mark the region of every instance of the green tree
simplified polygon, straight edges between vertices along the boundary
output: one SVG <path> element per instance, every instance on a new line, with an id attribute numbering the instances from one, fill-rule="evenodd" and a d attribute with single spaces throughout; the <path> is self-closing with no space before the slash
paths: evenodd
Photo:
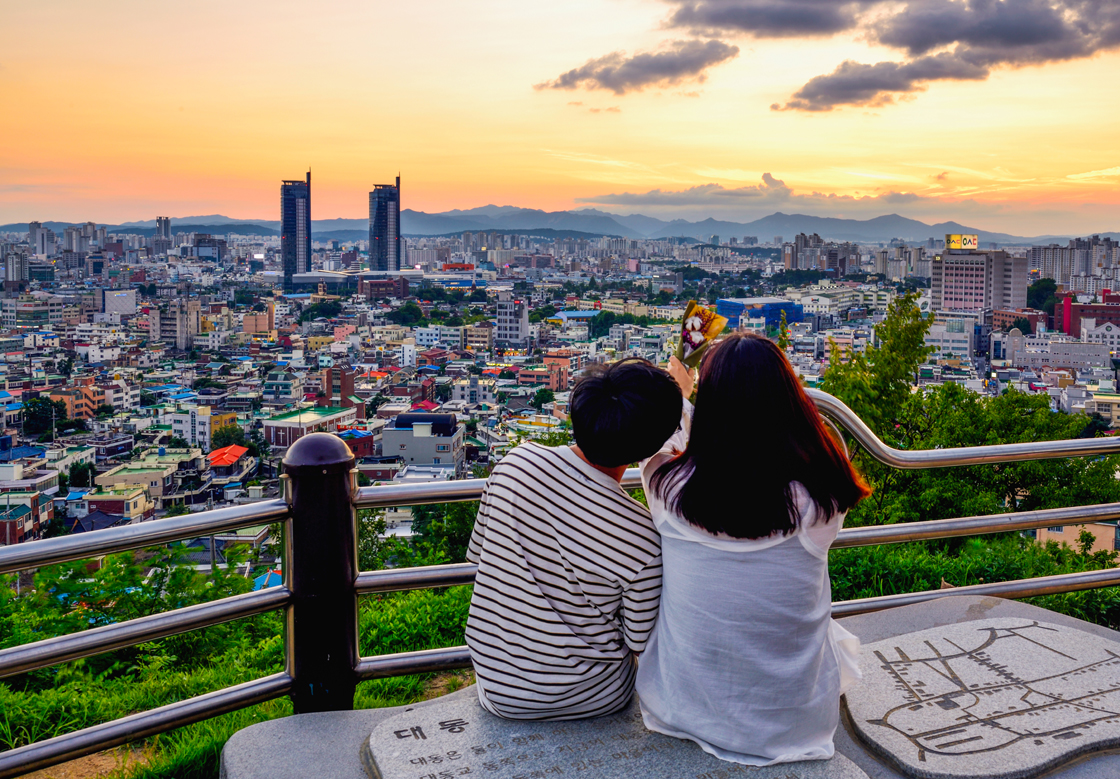
<path id="1" fill-rule="evenodd" d="M 185 515 L 191 513 L 187 506 L 180 504 L 175 504 L 166 509 L 165 517 L 171 517 Z"/>
<path id="2" fill-rule="evenodd" d="M 464 562 L 479 505 L 477 501 L 462 503 L 452 503 L 416 506 L 412 507 L 413 552 L 424 559 L 445 562 Z"/>
<path id="3" fill-rule="evenodd" d="M 781 314 L 778 332 L 778 336 L 777 345 L 783 352 L 789 349 L 790 343 L 789 331 L 785 309 L 781 309 Z"/>
<path id="4" fill-rule="evenodd" d="M 172 436 L 168 442 L 167 448 L 176 449 L 183 449 L 190 448 L 189 442 L 184 438 L 180 436 Z"/>
<path id="5" fill-rule="evenodd" d="M 409 326 L 416 325 L 423 321 L 424 317 L 423 312 L 419 305 L 413 301 L 408 301 L 398 308 L 390 312 L 386 316 L 387 319 L 395 324 Z"/>
<path id="6" fill-rule="evenodd" d="M 1120 456 L 1095 458 L 1074 458 L 953 468 L 903 471 L 873 464 L 867 456 L 859 459 L 861 467 L 875 482 L 876 494 L 852 511 L 852 524 L 927 520 L 1120 501 L 1120 486 L 1114 476 L 1120 463 Z M 905 449 L 940 449 L 1008 443 L 1022 443 L 1076 438 L 1086 430 L 1086 418 L 1051 412 L 1047 396 L 1029 395 L 1013 390 L 993 398 L 983 397 L 951 382 L 911 395 L 898 419 L 895 442 Z"/>
<path id="7" fill-rule="evenodd" d="M 52 426 L 52 410 L 53 412 L 53 422 L 56 427 L 67 420 L 65 401 L 52 401 L 46 397 L 37 397 L 23 402 L 23 425 L 24 433 L 29 436 L 35 436 L 51 430 Z"/>
<path id="8" fill-rule="evenodd" d="M 554 306 L 546 304 L 532 311 L 529 318 L 531 323 L 538 323 L 551 317 L 554 316 L 557 310 Z"/>
<path id="9" fill-rule="evenodd" d="M 336 317 L 342 313 L 342 304 L 338 301 L 325 301 L 312 305 L 303 310 L 299 319 L 301 323 L 313 320 L 322 317 L 330 319 Z"/>
<path id="10" fill-rule="evenodd" d="M 1010 329 L 1019 329 L 1023 335 L 1032 335 L 1032 329 L 1030 320 L 1024 317 L 1017 317 L 1012 323 Z"/>
<path id="11" fill-rule="evenodd" d="M 380 510 L 363 510 L 358 512 L 358 561 L 360 570 L 380 570 L 390 567 L 401 567 L 415 564 L 416 557 L 408 543 L 395 536 L 387 535 L 387 525 L 384 512 Z"/>
<path id="12" fill-rule="evenodd" d="M 841 399 L 883 439 L 890 441 L 898 419 L 916 381 L 918 368 L 926 361 L 931 349 L 925 345 L 925 338 L 933 320 L 923 318 L 917 304 L 917 294 L 911 293 L 898 298 L 890 305 L 885 320 L 876 327 L 877 345 L 869 345 L 863 353 L 841 355 L 834 342 L 829 342 L 832 353 L 829 367 L 823 378 L 821 388 Z"/>
<path id="13" fill-rule="evenodd" d="M 219 449 L 230 445 L 247 446 L 246 436 L 243 429 L 236 423 L 224 425 L 214 431 L 211 437 L 211 449 Z"/>
<path id="14" fill-rule="evenodd" d="M 269 458 L 271 451 L 271 446 L 265 437 L 261 428 L 254 428 L 250 434 L 248 443 L 246 445 L 249 450 L 250 456 L 262 458 Z"/>
<path id="15" fill-rule="evenodd" d="M 113 416 L 116 412 L 113 406 L 108 404 L 100 404 L 95 411 L 95 415 L 100 418 L 109 417 Z"/>
<path id="16" fill-rule="evenodd" d="M 73 463 L 69 470 L 69 485 L 76 487 L 92 487 L 95 474 L 95 469 L 93 463 Z"/>
<path id="17" fill-rule="evenodd" d="M 574 441 L 571 429 L 570 424 L 564 422 L 560 427 L 548 432 L 534 438 L 534 442 L 543 446 L 552 447 L 566 446 L 571 445 Z"/>
<path id="18" fill-rule="evenodd" d="M 1032 309 L 1045 311 L 1049 314 L 1053 314 L 1053 308 L 1056 301 L 1057 284 L 1054 279 L 1044 278 L 1031 284 L 1027 291 L 1027 306 Z"/>
<path id="19" fill-rule="evenodd" d="M 530 404 L 539 411 L 545 404 L 555 401 L 555 394 L 551 389 L 545 388 L 539 388 L 530 402 Z"/>
<path id="20" fill-rule="evenodd" d="M 384 404 L 389 402 L 390 398 L 379 392 L 374 397 L 367 401 L 366 406 L 366 418 L 375 416 L 377 409 Z"/>

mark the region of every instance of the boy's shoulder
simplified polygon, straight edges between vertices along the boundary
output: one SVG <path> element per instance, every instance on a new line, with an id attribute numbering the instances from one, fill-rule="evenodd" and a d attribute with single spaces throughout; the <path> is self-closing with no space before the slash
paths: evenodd
<path id="1" fill-rule="evenodd" d="M 504 464 L 532 464 L 538 466 L 550 464 L 558 465 L 564 461 L 564 457 L 561 451 L 561 447 L 549 447 L 530 441 L 518 445 L 506 453 L 498 464 L 497 468 Z"/>

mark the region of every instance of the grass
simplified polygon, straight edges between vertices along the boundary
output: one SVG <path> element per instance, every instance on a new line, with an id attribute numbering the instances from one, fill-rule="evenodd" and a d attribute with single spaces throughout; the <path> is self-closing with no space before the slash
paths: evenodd
<path id="1" fill-rule="evenodd" d="M 275 673 L 283 666 L 280 616 L 262 614 L 251 626 L 246 621 L 174 638 L 143 645 L 114 663 L 98 657 L 95 666 L 79 661 L 0 684 L 0 748 L 8 749 Z M 1012 535 L 835 550 L 830 557 L 834 601 L 939 588 L 942 579 L 956 586 L 1098 568 L 1111 563 L 1103 557 L 1052 544 L 1043 545 Z M 462 645 L 471 588 L 465 586 L 367 597 L 361 600 L 359 610 L 360 650 L 364 656 Z M 238 729 L 293 713 L 289 700 L 279 699 L 171 731 L 146 741 L 144 758 L 104 774 L 119 779 L 210 779 L 217 777 L 222 747 Z M 473 681 L 469 671 L 418 675 L 362 682 L 356 691 L 356 709 L 402 705 L 453 691 Z M 1036 605 L 1114 628 L 1120 626 L 1120 594 L 1112 588 L 1031 599 Z M 190 647 L 205 646 L 204 661 Z"/>
<path id="2" fill-rule="evenodd" d="M 128 667 L 122 661 L 96 673 L 85 661 L 77 661 L 49 670 L 54 679 L 18 677 L 0 685 L 0 749 L 10 749 L 265 676 L 282 670 L 282 640 L 279 615 L 262 615 L 266 629 L 258 624 L 254 633 L 267 635 L 256 643 L 238 642 L 203 666 L 177 669 L 175 641 L 191 640 L 187 636 L 144 645 Z M 359 608 L 361 654 L 370 655 L 461 645 L 470 595 L 469 586 L 364 597 Z M 171 731 L 147 740 L 146 761 L 133 763 L 107 774 L 115 779 L 211 779 L 218 774 L 222 746 L 236 731 L 260 722 L 293 714 L 291 704 L 285 697 Z M 466 683 L 463 675 L 441 675 L 437 686 L 434 673 L 368 681 L 357 685 L 355 708 L 374 708 L 409 704 L 426 698 L 436 686 L 449 692 Z"/>

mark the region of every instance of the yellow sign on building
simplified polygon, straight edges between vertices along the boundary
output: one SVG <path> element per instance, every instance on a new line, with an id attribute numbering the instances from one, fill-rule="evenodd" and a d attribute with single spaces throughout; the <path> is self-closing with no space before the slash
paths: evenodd
<path id="1" fill-rule="evenodd" d="M 946 234 L 945 239 L 945 246 L 946 250 L 978 250 L 979 246 L 978 235 L 960 234 Z"/>

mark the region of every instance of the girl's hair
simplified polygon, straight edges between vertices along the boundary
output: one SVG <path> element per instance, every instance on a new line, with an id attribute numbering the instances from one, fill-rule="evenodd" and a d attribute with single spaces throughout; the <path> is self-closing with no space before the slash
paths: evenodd
<path id="1" fill-rule="evenodd" d="M 735 332 L 713 346 L 702 362 L 689 441 L 685 452 L 659 467 L 651 479 L 651 489 L 658 498 L 694 526 L 736 538 L 760 539 L 776 533 L 789 534 L 796 528 L 798 514 L 791 483 L 801 482 L 817 507 L 817 517 L 827 522 L 871 493 L 869 488 L 850 462 L 840 441 L 826 428 L 782 351 L 772 341 L 744 332 Z"/>

